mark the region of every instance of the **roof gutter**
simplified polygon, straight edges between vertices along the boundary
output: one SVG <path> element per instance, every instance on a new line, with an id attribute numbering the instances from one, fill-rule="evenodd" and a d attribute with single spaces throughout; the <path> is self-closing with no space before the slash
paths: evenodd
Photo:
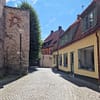
<path id="1" fill-rule="evenodd" d="M 96 32 L 97 42 L 97 47 L 98 59 L 98 67 L 99 79 L 99 83 L 100 81 L 100 49 L 99 44 L 100 46 L 99 42 L 100 42 L 99 38 L 99 34 L 100 33 Z"/>

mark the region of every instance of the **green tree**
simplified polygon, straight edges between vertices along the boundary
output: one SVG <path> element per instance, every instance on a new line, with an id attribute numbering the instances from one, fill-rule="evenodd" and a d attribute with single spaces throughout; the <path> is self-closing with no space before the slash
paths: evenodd
<path id="1" fill-rule="evenodd" d="M 35 63 L 39 58 L 40 50 L 41 42 L 41 38 L 40 29 L 38 17 L 35 10 L 34 9 L 28 2 L 24 1 L 22 1 L 22 2 L 18 7 L 22 9 L 29 10 L 30 12 L 30 50 L 29 57 L 30 63 L 29 61 L 30 65 L 31 66 L 35 64 Z"/>

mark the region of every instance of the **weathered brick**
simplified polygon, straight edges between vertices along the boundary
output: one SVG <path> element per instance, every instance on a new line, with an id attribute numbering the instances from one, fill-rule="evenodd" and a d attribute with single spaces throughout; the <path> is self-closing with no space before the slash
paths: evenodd
<path id="1" fill-rule="evenodd" d="M 29 66 L 29 11 L 23 10 L 17 8 L 5 7 L 4 13 L 5 17 L 5 32 L 6 30 L 5 37 L 4 45 L 5 57 L 5 64 L 6 66 L 9 70 L 9 72 L 14 72 L 12 71 L 16 72 L 17 71 L 18 73 L 18 69 L 20 72 L 21 70 L 25 72 L 27 71 L 27 67 Z M 20 46 L 21 48 L 21 66 L 20 63 Z M 21 41 L 20 39 L 21 36 Z M 20 44 L 21 42 L 21 46 Z"/>
<path id="2" fill-rule="evenodd" d="M 5 2 L 5 0 L 0 0 L 0 77 L 3 76 L 4 71 L 3 67 L 4 63 L 4 52 L 3 48 L 4 44 L 4 20 L 3 13 L 3 9 Z"/>

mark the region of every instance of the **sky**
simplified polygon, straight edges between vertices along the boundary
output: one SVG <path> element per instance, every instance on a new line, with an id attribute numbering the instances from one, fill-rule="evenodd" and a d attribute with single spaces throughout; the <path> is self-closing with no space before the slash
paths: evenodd
<path id="1" fill-rule="evenodd" d="M 61 27 L 65 30 L 77 19 L 77 15 L 81 14 L 84 9 L 85 11 L 86 7 L 94 0 L 25 0 L 32 5 L 36 12 L 38 16 L 39 21 L 41 30 L 41 36 L 43 41 L 49 34 L 50 34 L 51 30 L 55 31 L 57 30 L 59 26 L 63 26 Z M 6 0 L 6 4 L 7 6 L 18 7 L 16 6 L 22 2 L 20 1 L 24 1 L 22 0 Z"/>

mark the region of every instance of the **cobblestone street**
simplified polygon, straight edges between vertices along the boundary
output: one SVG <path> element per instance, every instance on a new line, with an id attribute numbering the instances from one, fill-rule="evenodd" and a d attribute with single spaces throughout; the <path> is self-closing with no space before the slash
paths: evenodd
<path id="1" fill-rule="evenodd" d="M 53 73 L 51 69 L 45 68 L 37 68 L 37 71 L 36 71 L 25 76 L 13 82 L 6 85 L 1 89 L 0 90 L 0 100 L 100 100 L 100 95 L 99 93 L 92 90 L 86 87 L 80 87 L 68 81 L 63 78 L 58 74 Z"/>

